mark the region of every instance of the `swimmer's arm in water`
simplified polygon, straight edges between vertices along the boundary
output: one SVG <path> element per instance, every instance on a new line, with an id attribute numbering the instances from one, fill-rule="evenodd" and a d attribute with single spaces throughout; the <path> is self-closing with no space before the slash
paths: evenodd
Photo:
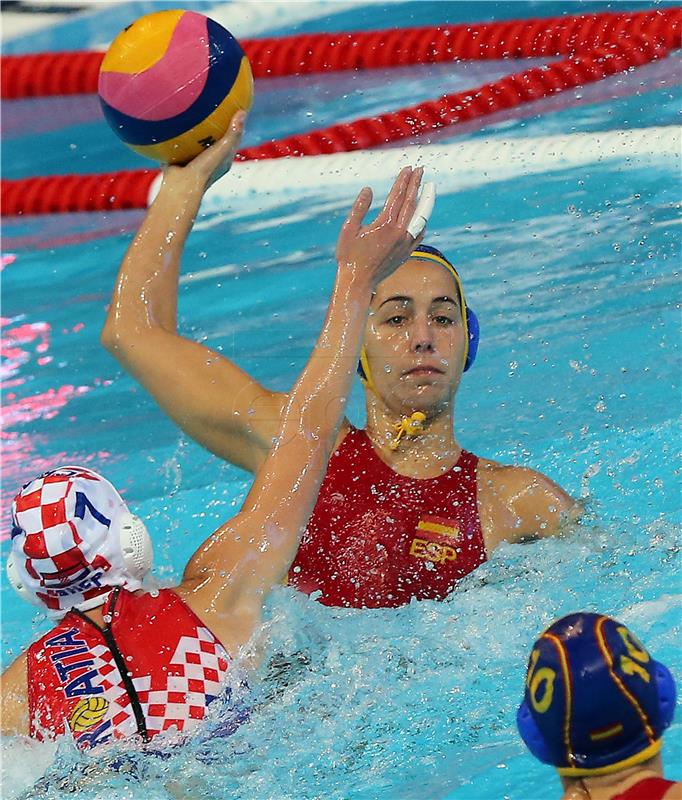
<path id="1" fill-rule="evenodd" d="M 494 462 L 481 460 L 478 475 L 478 494 L 479 510 L 486 548 L 489 553 L 503 541 L 513 543 L 556 535 L 569 523 L 579 518 L 583 511 L 582 506 L 567 494 L 563 489 L 542 473 L 525 467 L 505 466 Z"/>
<path id="2" fill-rule="evenodd" d="M 178 591 L 230 650 L 246 642 L 260 620 L 261 607 L 269 590 L 284 577 L 292 561 L 311 512 L 334 444 L 354 376 L 373 289 L 405 260 L 421 236 L 415 240 L 406 231 L 415 206 L 422 171 L 407 169 L 400 173 L 382 211 L 371 225 L 361 225 L 373 197 L 369 189 L 361 191 L 341 232 L 337 248 L 337 276 L 325 323 L 311 356 L 289 396 L 277 439 L 256 477 L 240 513 L 213 534 L 192 557 Z"/>
<path id="3" fill-rule="evenodd" d="M 27 686 L 27 661 L 26 652 L 18 657 L 2 674 L 0 681 L 1 709 L 0 730 L 3 736 L 8 735 L 29 735 L 29 728 Z"/>
<path id="4" fill-rule="evenodd" d="M 228 134 L 184 167 L 166 168 L 162 186 L 121 264 L 106 322 L 101 335 L 102 343 L 129 372 L 149 391 L 161 407 L 188 435 L 219 456 L 248 470 L 255 471 L 264 459 L 278 430 L 287 396 L 269 391 L 228 359 L 204 346 L 177 334 L 178 275 L 182 253 L 205 191 L 215 178 L 229 169 L 240 142 L 244 118 L 236 115 Z"/>

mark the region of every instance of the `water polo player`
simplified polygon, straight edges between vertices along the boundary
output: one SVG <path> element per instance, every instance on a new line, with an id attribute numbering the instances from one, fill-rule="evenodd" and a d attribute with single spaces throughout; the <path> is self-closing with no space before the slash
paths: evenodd
<path id="1" fill-rule="evenodd" d="M 554 534 L 575 507 L 570 497 L 547 477 L 531 469 L 498 464 L 462 450 L 454 434 L 455 395 L 463 372 L 474 363 L 478 332 L 475 316 L 467 306 L 460 278 L 449 260 L 435 248 L 421 247 L 374 293 L 362 359 L 366 393 L 367 427 L 360 431 L 344 420 L 319 498 L 287 580 L 305 592 L 317 591 L 324 604 L 357 607 L 398 606 L 415 598 L 444 598 L 460 578 L 478 566 L 500 542 Z M 178 274 L 182 251 L 212 170 L 219 170 L 223 141 L 208 149 L 206 160 L 168 169 L 169 179 L 123 260 L 102 338 L 104 345 L 155 398 L 161 407 L 190 436 L 227 461 L 255 472 L 266 457 L 289 395 L 269 391 L 225 357 L 177 334 L 176 315 Z"/>
<path id="2" fill-rule="evenodd" d="M 416 240 L 406 231 L 416 205 L 420 171 L 403 170 L 376 221 L 364 228 L 361 224 L 371 202 L 371 191 L 361 192 L 339 237 L 337 277 L 327 317 L 312 356 L 288 397 L 274 445 L 261 464 L 240 513 L 222 526 L 201 545 L 189 562 L 179 587 L 147 593 L 141 583 L 151 564 L 151 543 L 142 523 L 132 515 L 112 485 L 88 468 L 69 467 L 53 470 L 29 482 L 14 499 L 8 574 L 11 584 L 26 599 L 45 609 L 56 624 L 9 667 L 2 679 L 2 733 L 28 733 L 38 738 L 70 731 L 83 747 L 138 734 L 144 741 L 167 729 L 187 731 L 205 716 L 207 706 L 229 678 L 231 660 L 251 636 L 260 619 L 263 600 L 272 586 L 282 581 L 294 557 L 332 451 L 359 354 L 363 330 L 375 285 L 406 259 Z M 151 221 L 165 218 L 168 193 L 164 191 L 150 213 Z M 237 123 L 232 136 L 234 150 L 240 136 Z M 334 358 L 322 357 L 332 349 Z"/>
<path id="3" fill-rule="evenodd" d="M 675 683 L 667 668 L 652 658 L 639 640 L 626 626 L 606 616 L 590 613 L 569 614 L 551 625 L 534 644 L 528 666 L 524 701 L 518 711 L 517 721 L 520 734 L 533 756 L 557 769 L 565 791 L 564 800 L 681 800 L 682 784 L 664 780 L 660 753 L 663 733 L 672 722 L 675 706 Z"/>

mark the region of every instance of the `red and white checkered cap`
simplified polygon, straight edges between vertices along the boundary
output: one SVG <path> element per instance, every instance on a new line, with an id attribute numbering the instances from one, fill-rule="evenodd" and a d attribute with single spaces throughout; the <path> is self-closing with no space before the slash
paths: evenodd
<path id="1" fill-rule="evenodd" d="M 120 537 L 120 522 L 122 515 L 129 513 L 126 504 L 112 485 L 100 475 L 84 467 L 66 466 L 47 472 L 25 485 L 15 498 L 12 507 L 12 554 L 16 574 L 31 601 L 46 608 L 49 616 L 60 617 L 73 606 L 84 610 L 101 604 L 113 586 L 124 586 L 134 592 L 142 584 L 130 576 L 123 560 Z"/>

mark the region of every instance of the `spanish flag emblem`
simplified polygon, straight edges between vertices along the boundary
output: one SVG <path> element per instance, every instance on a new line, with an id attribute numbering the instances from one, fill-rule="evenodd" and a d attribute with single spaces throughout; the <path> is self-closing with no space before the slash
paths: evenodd
<path id="1" fill-rule="evenodd" d="M 455 521 L 444 518 L 435 516 L 430 516 L 424 515 L 417 524 L 417 531 L 424 533 L 430 533 L 449 537 L 456 540 L 460 538 L 461 532 Z"/>

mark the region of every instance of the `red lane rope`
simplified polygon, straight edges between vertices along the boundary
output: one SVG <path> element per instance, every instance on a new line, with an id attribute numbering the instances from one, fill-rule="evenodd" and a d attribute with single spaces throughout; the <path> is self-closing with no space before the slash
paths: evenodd
<path id="1" fill-rule="evenodd" d="M 568 59 L 541 67 L 528 69 L 474 89 L 462 91 L 393 112 L 335 125 L 312 132 L 291 136 L 239 151 L 238 159 L 246 160 L 325 154 L 365 149 L 419 135 L 446 126 L 484 116 L 589 83 L 664 56 L 669 52 L 665 45 L 634 36 L 630 41 L 595 49 L 592 55 Z"/>
<path id="2" fill-rule="evenodd" d="M 447 95 L 396 111 L 297 135 L 242 150 L 238 155 L 239 160 L 249 160 L 336 153 L 369 148 L 397 141 L 462 121 L 484 116 L 607 77 L 667 55 L 671 48 L 682 45 L 682 8 L 634 15 L 595 15 L 579 17 L 582 27 L 576 28 L 576 18 L 569 18 L 564 29 L 551 19 L 549 28 L 543 28 L 543 20 L 504 23 L 485 46 L 488 52 L 513 46 L 514 53 L 530 51 L 533 55 L 586 50 L 590 41 L 590 53 L 571 57 L 542 67 L 524 70 L 478 88 Z M 2 181 L 2 215 L 33 214 L 147 207 L 149 189 L 159 170 L 136 170 L 102 175 L 44 177 Z M 409 32 L 402 31 L 402 45 L 415 58 Z M 300 68 L 302 56 L 298 51 L 291 56 Z M 664 36 L 651 35 L 665 24 Z M 466 26 L 470 37 L 472 30 L 490 26 Z M 378 41 L 386 32 L 370 33 Z"/>
<path id="3" fill-rule="evenodd" d="M 1 180 L 2 216 L 25 214 L 44 214 L 86 211 L 100 211 L 122 209 L 139 209 L 147 207 L 150 188 L 153 181 L 158 174 L 158 170 L 133 170 L 127 171 L 88 175 L 68 175 L 37 177 L 15 180 Z"/>
<path id="4" fill-rule="evenodd" d="M 669 48 L 679 46 L 682 33 L 682 7 L 626 14 L 619 12 L 537 19 L 333 34 L 321 33 L 241 41 L 256 78 L 274 77 L 334 71 L 367 69 L 461 60 L 588 55 L 595 48 L 617 43 L 625 33 L 659 41 Z M 0 95 L 4 100 L 39 96 L 93 93 L 97 91 L 98 72 L 104 54 L 100 52 L 80 51 L 5 56 L 0 59 L 1 72 Z"/>
<path id="5" fill-rule="evenodd" d="M 277 76 L 332 71 L 367 69 L 461 60 L 571 56 L 589 54 L 594 48 L 618 42 L 623 32 L 661 41 L 669 47 L 679 44 L 682 27 L 682 8 L 632 13 L 609 13 L 485 23 L 399 29 L 354 33 L 328 34 L 309 34 L 277 39 L 273 38 L 247 41 L 244 45 L 257 77 Z"/>

